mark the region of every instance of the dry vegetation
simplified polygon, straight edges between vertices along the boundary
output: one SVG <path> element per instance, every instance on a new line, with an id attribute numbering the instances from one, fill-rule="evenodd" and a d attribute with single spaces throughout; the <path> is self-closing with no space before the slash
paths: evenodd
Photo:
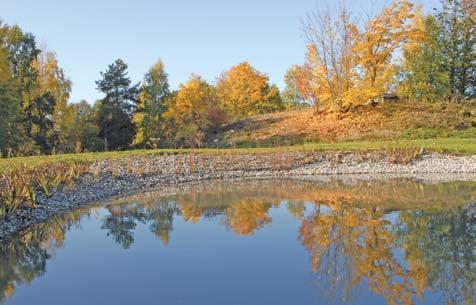
<path id="1" fill-rule="evenodd" d="M 30 166 L 25 163 L 19 164 L 10 170 L 0 172 L 0 218 L 12 213 L 22 205 L 27 207 L 34 208 L 36 204 L 36 196 L 39 191 L 45 196 L 49 197 L 52 189 L 64 184 L 72 184 L 79 176 L 88 171 L 89 167 L 85 162 L 57 162 L 34 167 Z"/>
<path id="2" fill-rule="evenodd" d="M 470 138 L 476 137 L 476 103 L 472 102 L 464 105 L 453 103 L 414 103 L 401 101 L 384 103 L 373 107 L 368 105 L 359 107 L 354 111 L 345 113 L 325 112 L 316 113 L 313 108 L 304 109 L 251 117 L 233 123 L 225 127 L 218 136 L 222 141 L 224 145 L 263 146 L 281 144 L 295 144 L 313 141 L 345 141 L 383 139 L 417 139 L 453 137 Z"/>

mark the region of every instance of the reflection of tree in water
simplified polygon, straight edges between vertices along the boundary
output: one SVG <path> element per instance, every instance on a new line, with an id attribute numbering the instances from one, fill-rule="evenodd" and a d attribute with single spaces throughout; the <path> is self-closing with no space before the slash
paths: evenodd
<path id="1" fill-rule="evenodd" d="M 230 204 L 228 208 L 225 211 L 222 221 L 224 225 L 236 234 L 241 235 L 250 235 L 254 233 L 254 231 L 259 229 L 271 222 L 271 218 L 266 214 L 272 205 L 272 204 L 265 201 L 243 199 L 239 202 Z"/>
<path id="2" fill-rule="evenodd" d="M 366 281 L 369 289 L 385 297 L 388 304 L 411 304 L 413 291 L 410 279 L 402 266 L 398 263 L 393 254 L 393 248 L 395 244 L 394 236 L 389 229 L 389 222 L 383 218 L 383 210 L 378 208 L 355 208 L 352 203 L 338 202 L 327 207 L 326 211 L 321 211 L 318 206 L 312 215 L 305 218 L 302 223 L 300 230 L 301 242 L 310 253 L 312 270 L 325 279 L 330 278 L 330 284 L 335 287 L 341 286 L 346 301 L 350 299 L 352 288 Z"/>
<path id="3" fill-rule="evenodd" d="M 158 204 L 154 205 L 153 212 L 150 216 L 150 219 L 154 220 L 150 228 L 153 233 L 162 241 L 164 245 L 168 245 L 170 236 L 169 237 L 170 233 L 173 229 L 173 219 L 178 210 L 175 204 L 172 204 L 166 201 L 162 201 Z"/>
<path id="4" fill-rule="evenodd" d="M 293 200 L 295 201 L 289 201 L 287 202 L 287 206 L 288 212 L 298 220 L 302 220 L 304 216 L 305 210 L 305 204 L 303 201 L 299 201 Z"/>
<path id="5" fill-rule="evenodd" d="M 155 204 L 121 204 L 111 205 L 107 207 L 110 214 L 103 219 L 103 224 L 101 228 L 107 230 L 107 235 L 112 236 L 117 243 L 121 245 L 124 249 L 128 249 L 134 242 L 134 231 L 138 223 L 146 224 L 152 221 L 151 230 L 166 246 L 169 240 L 169 233 L 173 227 L 173 218 L 177 210 L 173 202 L 161 201 Z"/>
<path id="6" fill-rule="evenodd" d="M 402 185 L 402 189 L 412 191 L 423 189 L 414 201 L 405 190 L 403 201 L 398 197 L 400 185 L 395 183 L 363 192 L 358 185 L 355 192 L 348 186 L 340 188 L 334 185 L 328 188 L 321 186 L 315 188 L 295 182 L 280 186 L 260 182 L 256 188 L 249 186 L 238 188 L 232 185 L 224 188 L 182 192 L 170 197 L 146 197 L 130 202 L 117 202 L 106 207 L 110 214 L 102 219 L 102 229 L 126 250 L 134 243 L 134 232 L 140 224 L 147 225 L 151 231 L 164 245 L 168 245 L 175 217 L 182 217 L 184 221 L 195 223 L 204 218 L 219 218 L 221 223 L 234 234 L 251 235 L 272 221 L 268 211 L 274 205 L 285 205 L 290 215 L 300 222 L 299 239 L 311 257 L 311 268 L 319 279 L 319 285 L 326 283 L 332 289 L 343 292 L 344 300 L 350 300 L 355 287 L 364 284 L 370 290 L 385 297 L 388 304 L 411 304 L 427 290 L 441 291 L 447 304 L 475 304 L 474 288 L 476 256 L 476 214 L 474 205 L 461 205 L 462 199 L 475 198 L 461 183 L 453 187 L 419 186 L 414 183 Z M 90 209 L 82 209 L 30 230 L 24 234 L 0 245 L 2 267 L 0 271 L 0 301 L 13 294 L 16 285 L 29 282 L 44 273 L 46 263 L 54 249 L 62 246 L 65 231 Z M 454 197 L 458 204 L 442 205 L 434 202 Z M 418 205 L 418 200 L 432 194 L 438 195 Z M 387 193 L 390 188 L 394 197 L 390 201 Z M 388 218 L 389 212 L 402 210 L 393 214 Z M 396 249 L 402 249 L 402 255 L 398 255 Z"/>
<path id="7" fill-rule="evenodd" d="M 29 242 L 25 243 L 20 239 L 16 239 L 4 244 L 0 244 L 0 250 L 2 263 L 2 267 L 0 270 L 0 300 L 12 296 L 16 285 L 23 283 L 30 283 L 35 278 L 42 275 L 45 271 L 47 258 L 48 260 L 50 256 L 47 250 L 41 246 L 41 241 L 35 237 Z"/>
<path id="8" fill-rule="evenodd" d="M 404 250 L 409 271 L 420 291 L 426 286 L 443 292 L 446 304 L 476 304 L 476 276 L 475 272 L 476 258 L 476 206 L 466 205 L 461 207 L 457 207 L 443 213 L 437 210 L 407 210 L 402 212 L 399 218 L 399 227 L 396 233 Z"/>
<path id="9" fill-rule="evenodd" d="M 30 283 L 36 278 L 43 275 L 45 271 L 47 261 L 51 256 L 55 249 L 63 246 L 65 232 L 69 230 L 71 226 L 78 222 L 81 217 L 90 215 L 87 211 L 81 209 L 60 218 L 54 219 L 46 223 L 38 225 L 20 235 L 0 243 L 0 260 L 1 264 L 0 273 L 0 304 L 4 299 L 12 296 L 17 285 Z"/>
<path id="10" fill-rule="evenodd" d="M 434 210 L 406 210 L 399 213 L 395 224 L 391 224 L 384 216 L 388 213 L 382 208 L 358 208 L 354 203 L 334 202 L 324 206 L 316 205 L 315 211 L 303 220 L 300 230 L 300 238 L 304 247 L 310 252 L 312 269 L 320 278 L 319 283 L 327 283 L 333 291 L 343 291 L 345 301 L 350 301 L 353 288 L 365 283 L 371 291 L 383 296 L 388 304 L 414 304 L 416 298 L 421 299 L 426 289 L 442 291 L 448 304 L 475 304 L 475 276 L 474 272 L 476 241 L 476 227 L 474 207 L 459 208 L 450 211 Z M 399 248 L 403 249 L 405 256 L 402 262 L 394 252 Z"/>
<path id="11" fill-rule="evenodd" d="M 103 219 L 102 229 L 107 230 L 107 235 L 113 237 L 116 243 L 120 244 L 124 249 L 128 249 L 134 242 L 134 235 L 133 231 L 136 227 L 138 221 L 144 223 L 146 216 L 144 213 L 142 208 L 134 204 L 122 204 L 120 205 L 111 205 L 107 207 L 110 213 L 110 214 Z"/>

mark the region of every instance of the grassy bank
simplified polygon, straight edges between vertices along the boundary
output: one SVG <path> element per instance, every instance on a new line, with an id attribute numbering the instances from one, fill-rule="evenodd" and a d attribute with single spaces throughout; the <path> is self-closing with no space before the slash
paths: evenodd
<path id="1" fill-rule="evenodd" d="M 39 191 L 46 196 L 50 196 L 50 190 L 60 185 L 73 183 L 77 178 L 83 174 L 91 171 L 90 165 L 95 162 L 103 160 L 110 160 L 134 157 L 171 154 L 234 155 L 244 154 L 253 155 L 263 155 L 263 159 L 270 154 L 284 152 L 339 152 L 343 151 L 360 152 L 378 151 L 386 155 L 388 161 L 394 163 L 407 163 L 413 160 L 420 154 L 425 151 L 455 154 L 476 154 L 476 138 L 443 138 L 441 139 L 426 139 L 390 141 L 368 141 L 330 142 L 309 143 L 301 145 L 276 147 L 213 149 L 169 149 L 147 150 L 136 150 L 116 152 L 109 152 L 25 157 L 6 159 L 0 159 L 0 217 L 13 213 L 21 206 L 34 208 L 36 201 L 36 196 Z"/>
<path id="2" fill-rule="evenodd" d="M 42 156 L 24 157 L 5 159 L 0 159 L 0 168 L 2 172 L 15 168 L 20 165 L 25 164 L 29 167 L 33 168 L 47 164 L 56 163 L 88 163 L 102 160 L 106 160 L 122 158 L 133 156 L 161 155 L 166 154 L 208 154 L 212 155 L 219 154 L 263 154 L 276 152 L 293 151 L 375 151 L 379 150 L 388 151 L 406 149 L 411 149 L 453 154 L 476 154 L 476 138 L 440 138 L 438 139 L 407 139 L 394 141 L 382 140 L 353 141 L 339 142 L 313 142 L 300 145 L 272 147 L 244 148 L 230 148 L 226 149 L 218 148 L 190 149 L 168 149 L 146 150 L 136 150 L 113 152 L 107 152 Z"/>

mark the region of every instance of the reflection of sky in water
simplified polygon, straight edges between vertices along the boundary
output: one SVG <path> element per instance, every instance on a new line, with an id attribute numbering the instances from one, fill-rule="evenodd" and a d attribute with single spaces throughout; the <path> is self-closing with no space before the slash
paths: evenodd
<path id="1" fill-rule="evenodd" d="M 443 287 L 449 277 L 462 275 L 465 271 L 455 269 L 469 262 L 469 266 L 475 266 L 475 256 L 469 256 L 476 234 L 470 206 L 449 209 L 441 206 L 418 206 L 400 211 L 395 207 L 382 204 L 360 206 L 342 199 L 325 201 L 296 200 L 313 190 L 311 185 L 298 190 L 292 182 L 285 188 L 288 194 L 278 196 L 270 191 L 284 186 L 266 182 L 263 187 L 222 187 L 215 196 L 213 191 L 192 196 L 174 196 L 172 200 L 153 198 L 124 200 L 110 205 L 81 210 L 70 215 L 71 226 L 62 218 L 30 231 L 42 244 L 15 242 L 2 245 L 0 280 L 7 304 L 271 304 L 385 304 L 385 283 L 393 287 L 408 285 L 411 292 L 410 303 L 402 297 L 401 304 L 442 304 L 448 300 L 448 295 L 456 300 L 455 304 L 464 304 L 462 297 L 471 287 L 461 287 L 474 282 L 474 271 L 466 270 L 466 277 L 457 279 L 459 285 Z M 465 220 L 469 223 L 459 223 L 458 228 L 466 230 L 453 233 L 451 240 L 440 229 Z M 328 194 L 330 198 L 344 198 L 337 189 L 321 188 L 315 194 Z M 41 259 L 34 255 L 46 247 L 51 256 Z M 461 195 L 465 190 L 449 186 L 446 190 Z M 425 276 L 428 280 L 416 283 L 419 276 Z M 381 279 L 379 272 L 389 273 Z"/>
<path id="2" fill-rule="evenodd" d="M 393 211 L 389 213 L 387 213 L 382 217 L 383 219 L 388 221 L 393 225 L 397 223 L 400 212 L 398 211 Z"/>

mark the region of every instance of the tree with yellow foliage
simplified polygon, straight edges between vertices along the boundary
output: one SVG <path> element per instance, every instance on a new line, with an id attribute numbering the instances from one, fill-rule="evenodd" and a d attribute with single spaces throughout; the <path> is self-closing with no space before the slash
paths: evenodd
<path id="1" fill-rule="evenodd" d="M 209 84 L 199 76 L 193 74 L 187 83 L 181 84 L 177 93 L 167 101 L 167 109 L 164 114 L 164 119 L 166 122 L 166 132 L 169 138 L 174 138 L 178 144 L 195 147 L 201 145 L 207 134 L 219 127 L 223 123 L 225 118 L 221 111 L 216 93 L 215 88 Z"/>
<path id="2" fill-rule="evenodd" d="M 384 210 L 377 208 L 355 208 L 352 202 L 341 201 L 328 204 L 329 211 L 323 213 L 319 207 L 309 216 L 303 219 L 300 229 L 300 241 L 310 254 L 312 272 L 321 273 L 324 269 L 326 278 L 332 277 L 331 285 L 343 285 L 344 295 L 350 298 L 353 288 L 363 283 L 367 283 L 368 289 L 383 296 L 388 304 L 402 304 L 409 305 L 413 304 L 412 298 L 415 293 L 413 279 L 404 267 L 395 257 L 392 251 L 397 242 L 394 235 L 389 228 L 390 222 L 384 218 Z M 341 258 L 345 261 L 344 268 L 336 267 L 339 262 L 335 257 Z"/>
<path id="3" fill-rule="evenodd" d="M 247 200 L 245 199 L 231 205 L 225 211 L 223 221 L 226 227 L 232 230 L 236 234 L 245 236 L 254 234 L 252 233 L 265 225 L 271 222 L 271 217 L 267 213 L 271 207 L 270 203 L 265 202 L 258 200 Z"/>
<path id="4" fill-rule="evenodd" d="M 49 92 L 54 96 L 56 101 L 54 116 L 58 124 L 60 121 L 61 114 L 65 111 L 70 94 L 72 82 L 65 76 L 63 69 L 59 67 L 55 52 L 43 50 L 42 51 L 33 62 L 33 66 L 37 74 L 37 78 L 38 90 L 40 94 Z"/>
<path id="5" fill-rule="evenodd" d="M 307 42 L 307 50 L 305 63 L 297 81 L 297 87 L 301 94 L 307 99 L 311 100 L 315 104 L 316 108 L 325 108 L 332 111 L 341 111 L 349 106 L 353 101 L 349 93 L 353 89 L 355 74 L 355 57 L 352 50 L 355 43 L 355 26 L 351 21 L 351 15 L 345 7 L 340 7 L 336 17 L 329 10 L 325 11 L 317 11 L 309 14 L 304 25 L 304 31 Z"/>
<path id="6" fill-rule="evenodd" d="M 284 108 L 279 92 L 276 86 L 270 85 L 268 76 L 258 71 L 247 62 L 244 62 L 232 67 L 220 76 L 217 83 L 217 93 L 219 100 L 227 114 L 231 118 L 241 118 L 252 115 L 276 111 Z"/>
<path id="7" fill-rule="evenodd" d="M 425 38 L 421 22 L 411 22 L 416 19 L 421 20 L 421 15 L 411 2 L 407 0 L 398 0 L 383 9 L 376 17 L 371 19 L 367 22 L 363 31 L 353 34 L 358 38 L 352 50 L 356 57 L 358 75 L 355 89 L 352 94 L 353 98 L 359 103 L 363 103 L 369 101 L 374 102 L 388 91 L 388 86 L 395 73 L 395 68 L 392 62 L 395 52 L 406 43 L 412 40 L 420 40 Z"/>
<path id="8" fill-rule="evenodd" d="M 395 72 L 395 68 L 392 62 L 397 50 L 409 41 L 423 38 L 423 31 L 414 20 L 420 17 L 419 12 L 409 0 L 399 0 L 386 7 L 375 17 L 370 19 L 361 30 L 353 20 L 350 13 L 345 7 L 341 7 L 338 14 L 334 15 L 329 11 L 320 11 L 310 14 L 304 26 L 307 42 L 306 62 L 297 83 L 301 94 L 315 103 L 316 107 L 332 111 L 346 111 L 353 106 L 370 101 L 374 102 L 386 92 Z"/>
<path id="9" fill-rule="evenodd" d="M 59 142 L 64 142 L 65 135 L 66 131 L 72 123 L 74 114 L 71 112 L 71 108 L 67 106 L 70 95 L 72 83 L 65 75 L 63 69 L 59 67 L 58 61 L 55 53 L 51 51 L 42 50 L 32 64 L 34 70 L 37 74 L 37 86 L 35 92 L 36 97 L 40 97 L 48 93 L 54 98 L 55 104 L 54 104 L 52 116 L 54 131 L 58 138 Z"/>

